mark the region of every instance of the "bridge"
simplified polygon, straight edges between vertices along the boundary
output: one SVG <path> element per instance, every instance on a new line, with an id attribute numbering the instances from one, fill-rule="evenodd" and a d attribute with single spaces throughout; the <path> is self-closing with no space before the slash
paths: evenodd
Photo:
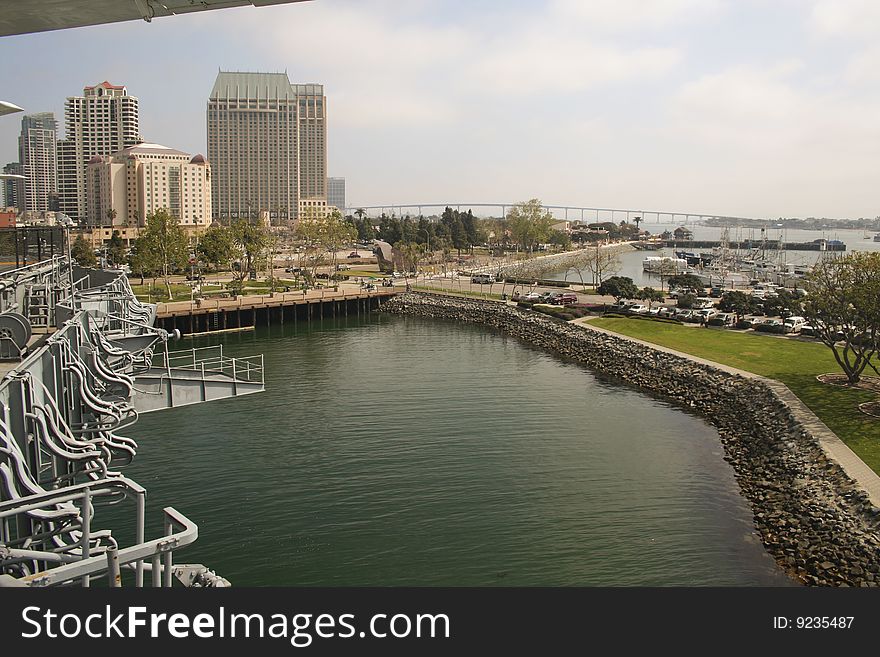
<path id="1" fill-rule="evenodd" d="M 617 208 L 606 208 L 543 204 L 544 208 L 550 210 L 559 220 L 575 220 L 596 222 L 609 221 L 616 222 L 624 218 L 627 222 L 638 217 L 641 223 L 649 223 L 649 218 L 654 218 L 656 223 L 680 223 L 685 225 L 707 219 L 721 219 L 733 221 L 755 220 L 753 218 L 723 215 L 714 213 Z M 497 216 L 498 209 L 502 217 L 506 216 L 508 209 L 514 207 L 517 203 L 489 203 L 448 202 L 444 203 L 396 203 L 383 205 L 357 206 L 347 206 L 344 214 L 352 214 L 358 210 L 363 210 L 370 216 L 385 214 L 401 217 L 408 214 L 412 216 L 423 216 L 425 210 L 437 210 L 439 215 L 447 206 L 459 210 L 474 210 L 475 214 Z"/>

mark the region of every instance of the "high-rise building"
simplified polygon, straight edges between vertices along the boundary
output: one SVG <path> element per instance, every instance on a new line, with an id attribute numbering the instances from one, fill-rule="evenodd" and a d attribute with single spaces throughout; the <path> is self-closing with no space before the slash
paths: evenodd
<path id="1" fill-rule="evenodd" d="M 57 192 L 56 132 L 57 124 L 54 114 L 50 112 L 46 112 L 23 116 L 21 134 L 19 138 L 19 153 L 22 173 L 25 177 L 23 203 L 20 209 L 24 213 L 34 215 L 51 210 L 50 200 Z"/>
<path id="2" fill-rule="evenodd" d="M 213 167 L 212 192 L 214 218 L 258 218 L 260 211 L 268 211 L 272 220 L 296 219 L 304 201 L 327 202 L 326 155 L 326 98 L 321 84 L 291 84 L 286 73 L 249 73 L 220 71 L 207 104 L 207 128 L 208 158 Z"/>
<path id="3" fill-rule="evenodd" d="M 328 177 L 327 182 L 327 202 L 329 206 L 337 207 L 343 215 L 345 211 L 345 177 Z"/>
<path id="4" fill-rule="evenodd" d="M 86 180 L 87 214 L 92 225 L 103 228 L 144 226 L 147 216 L 162 208 L 179 219 L 183 226 L 189 228 L 204 227 L 211 222 L 211 168 L 202 155 L 195 156 L 157 144 L 142 143 L 108 156 L 94 155 L 88 164 Z"/>
<path id="5" fill-rule="evenodd" d="M 24 198 L 24 180 L 19 178 L 3 178 L 4 207 L 11 207 L 16 209 L 16 211 L 21 212 L 23 208 Z M 12 162 L 7 164 L 3 168 L 3 173 L 19 176 L 23 176 L 23 168 L 20 162 Z"/>
<path id="6" fill-rule="evenodd" d="M 91 158 L 97 155 L 109 155 L 142 142 L 139 132 L 138 98 L 128 95 L 126 87 L 111 84 L 105 81 L 97 85 L 84 88 L 83 96 L 67 98 L 65 105 L 65 139 L 58 142 L 59 209 L 84 225 L 100 225 L 101 217 L 88 217 L 86 194 L 86 168 Z"/>

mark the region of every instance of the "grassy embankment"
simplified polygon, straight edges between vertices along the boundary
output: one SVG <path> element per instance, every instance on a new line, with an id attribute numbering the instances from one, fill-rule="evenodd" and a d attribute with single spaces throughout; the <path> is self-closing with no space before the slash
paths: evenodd
<path id="1" fill-rule="evenodd" d="M 723 330 L 710 330 L 658 322 L 611 318 L 599 318 L 589 322 L 599 327 L 737 368 L 780 381 L 787 386 L 874 471 L 880 473 L 880 420 L 865 415 L 858 410 L 858 404 L 875 399 L 877 395 L 863 390 L 851 390 L 818 382 L 815 376 L 825 373 L 841 373 L 829 348 L 821 344 L 754 334 L 735 333 Z"/>

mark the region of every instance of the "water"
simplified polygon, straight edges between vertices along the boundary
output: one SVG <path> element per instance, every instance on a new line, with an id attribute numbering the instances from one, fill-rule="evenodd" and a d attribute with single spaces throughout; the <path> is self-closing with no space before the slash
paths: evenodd
<path id="1" fill-rule="evenodd" d="M 779 229 L 770 227 L 766 230 L 765 235 L 768 240 L 781 240 L 785 242 L 810 242 L 820 238 L 843 241 L 846 245 L 847 253 L 855 250 L 862 251 L 880 251 L 880 242 L 873 242 L 873 232 L 867 232 L 869 239 L 865 239 L 865 232 L 861 230 L 847 229 L 817 230 Z M 673 256 L 674 249 L 667 248 L 654 251 L 624 251 L 620 256 L 620 267 L 616 275 L 630 277 L 637 286 L 653 286 L 659 288 L 660 284 L 659 276 L 643 272 L 643 258 L 650 256 Z M 784 262 L 796 265 L 813 265 L 824 253 L 817 251 L 784 251 Z M 709 241 L 720 240 L 723 228 L 688 224 L 696 241 Z M 744 228 L 729 228 L 729 237 L 731 241 L 749 240 L 760 241 L 761 237 L 760 229 Z M 669 224 L 643 223 L 640 227 L 656 235 L 660 234 L 665 230 L 672 231 L 681 224 Z M 558 272 L 547 277 L 556 280 L 564 280 L 580 283 L 581 279 L 574 272 Z M 589 283 L 591 279 L 589 272 L 585 272 L 583 280 Z M 697 252 L 703 251 L 707 252 L 712 249 L 696 249 Z"/>
<path id="2" fill-rule="evenodd" d="M 175 559 L 206 564 L 238 585 L 772 585 L 789 583 L 761 546 L 714 429 L 704 421 L 630 389 L 602 381 L 583 368 L 481 328 L 427 320 L 377 315 L 266 328 L 222 338 L 231 354 L 265 353 L 267 393 L 145 415 L 129 434 L 140 442 L 140 454 L 126 473 L 148 489 L 148 517 L 158 522 L 162 506 L 171 505 L 200 523 L 200 540 Z"/>

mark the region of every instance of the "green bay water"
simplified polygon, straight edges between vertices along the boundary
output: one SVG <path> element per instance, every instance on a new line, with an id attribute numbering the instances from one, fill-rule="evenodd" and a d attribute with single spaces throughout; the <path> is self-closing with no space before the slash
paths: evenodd
<path id="1" fill-rule="evenodd" d="M 783 585 L 789 582 L 761 546 L 715 430 L 705 421 L 633 389 L 595 377 L 589 370 L 484 328 L 423 319 L 372 315 L 259 328 L 254 332 L 199 339 L 196 346 L 221 342 L 229 355 L 265 354 L 266 393 L 143 415 L 128 433 L 140 443 L 139 455 L 125 473 L 146 487 L 151 530 L 159 532 L 162 507 L 172 505 L 199 524 L 199 541 L 174 555 L 177 562 L 204 563 L 239 586 L 451 585 L 455 586 L 518 585 Z"/>

